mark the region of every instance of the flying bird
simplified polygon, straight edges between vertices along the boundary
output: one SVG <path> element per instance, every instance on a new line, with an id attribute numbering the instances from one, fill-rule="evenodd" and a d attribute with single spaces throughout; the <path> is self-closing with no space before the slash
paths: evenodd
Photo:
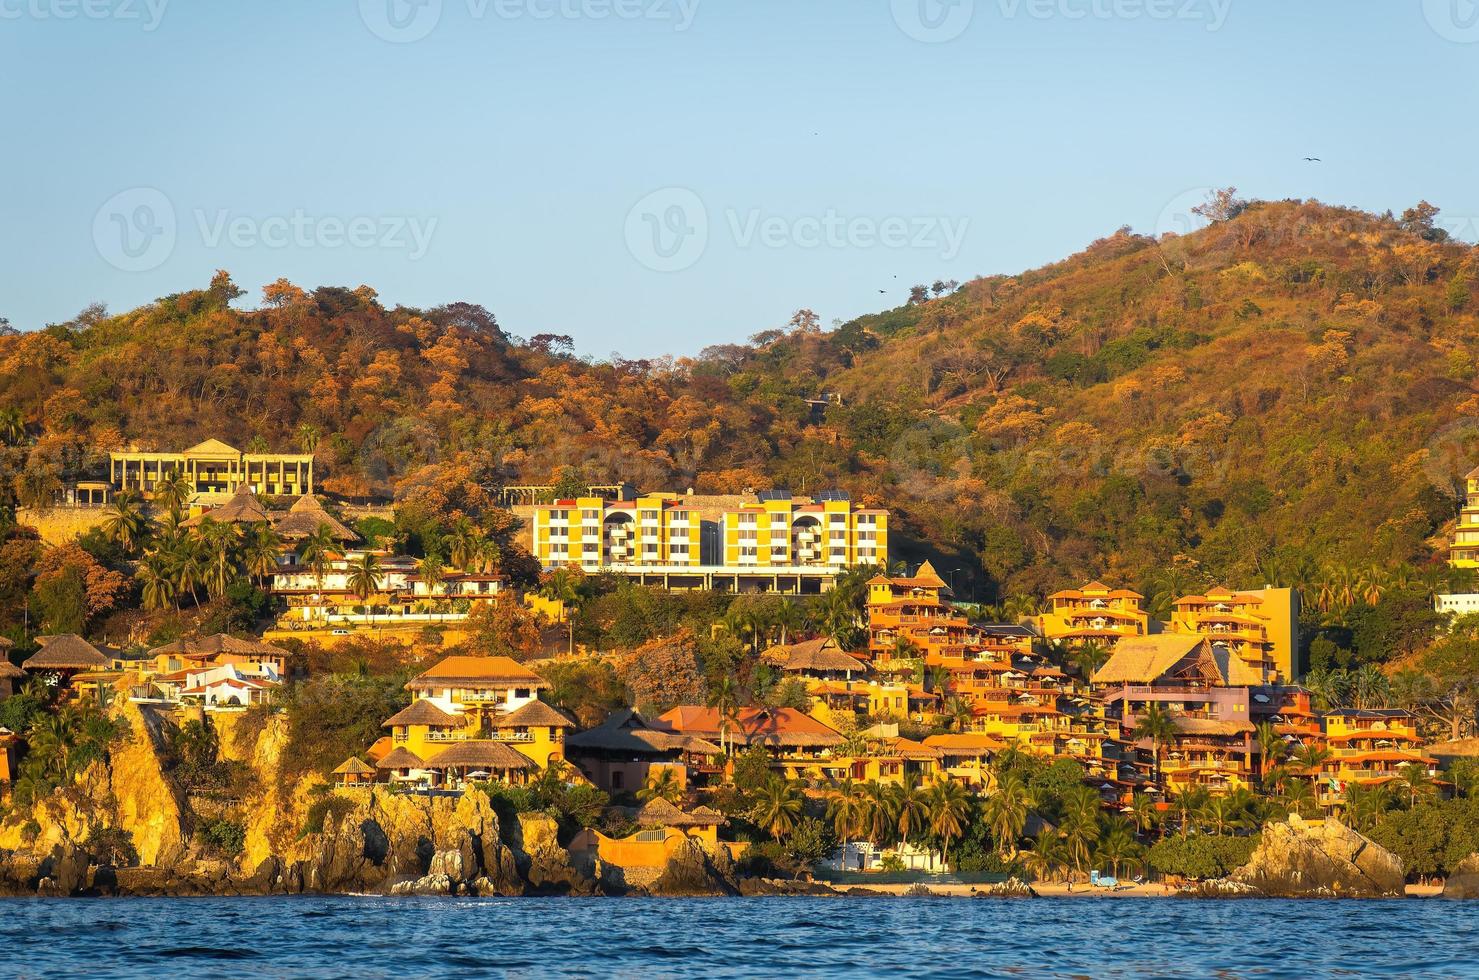
<path id="1" fill-rule="evenodd" d="M 1322 162 L 1320 158 L 1314 157 L 1306 157 L 1303 159 L 1307 162 Z"/>

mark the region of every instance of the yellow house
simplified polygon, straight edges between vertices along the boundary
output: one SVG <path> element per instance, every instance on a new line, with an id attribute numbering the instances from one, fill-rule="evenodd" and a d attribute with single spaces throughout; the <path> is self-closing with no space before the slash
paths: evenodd
<path id="1" fill-rule="evenodd" d="M 564 759 L 565 733 L 575 725 L 561 713 L 537 699 L 537 691 L 550 686 L 542 678 L 508 658 L 459 656 L 446 659 L 406 684 L 416 697 L 412 704 L 386 721 L 383 726 L 390 729 L 393 748 L 407 750 L 420 760 L 429 760 L 452 744 L 472 741 L 500 743 L 511 747 L 542 768 Z"/>
<path id="2" fill-rule="evenodd" d="M 1149 615 L 1142 607 L 1144 597 L 1131 590 L 1113 588 L 1094 580 L 1078 589 L 1060 591 L 1050 596 L 1051 611 L 1040 617 L 1041 633 L 1047 641 L 1059 641 L 1075 647 L 1091 641 L 1110 647 L 1123 638 L 1146 635 L 1149 631 Z"/>
<path id="3" fill-rule="evenodd" d="M 1266 681 L 1289 681 L 1297 674 L 1296 658 L 1299 644 L 1298 623 L 1299 593 L 1286 587 L 1237 592 L 1218 586 L 1201 595 L 1186 596 L 1175 600 L 1171 626 L 1173 631 L 1200 634 L 1235 654 Z"/>
<path id="4" fill-rule="evenodd" d="M 272 496 L 300 496 L 313 493 L 313 456 L 309 454 L 244 453 L 216 439 L 209 439 L 181 452 L 122 451 L 110 453 L 110 482 L 115 491 L 131 490 L 149 493 L 167 476 L 181 473 L 193 488 L 196 499 L 207 501 L 230 498 L 244 485 L 254 493 Z"/>

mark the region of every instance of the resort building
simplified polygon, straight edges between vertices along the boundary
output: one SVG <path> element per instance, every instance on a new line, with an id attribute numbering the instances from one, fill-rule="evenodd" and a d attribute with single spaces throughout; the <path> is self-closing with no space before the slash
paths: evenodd
<path id="1" fill-rule="evenodd" d="M 271 496 L 296 496 L 312 493 L 314 485 L 313 456 L 309 454 L 244 453 L 216 439 L 209 439 L 181 452 L 117 451 L 110 454 L 109 483 L 114 491 L 131 490 L 149 494 L 167 477 L 181 474 L 194 490 L 194 501 L 202 503 L 229 498 L 244 486 L 256 493 Z"/>
<path id="2" fill-rule="evenodd" d="M 1243 661 L 1199 635 L 1170 633 L 1123 639 L 1117 643 L 1109 660 L 1093 676 L 1093 686 L 1103 694 L 1107 716 L 1119 725 L 1126 740 L 1152 703 L 1171 716 L 1177 730 L 1170 745 L 1161 745 L 1160 771 L 1168 788 L 1177 793 L 1201 785 L 1217 793 L 1252 784 L 1255 754 L 1252 689 L 1263 682 Z M 1153 748 L 1150 739 L 1142 739 L 1135 746 L 1148 754 Z"/>
<path id="3" fill-rule="evenodd" d="M 652 721 L 653 727 L 676 734 L 692 736 L 730 748 L 764 747 L 772 754 L 772 767 L 787 777 L 827 778 L 846 774 L 832 752 L 845 741 L 840 733 L 798 709 L 745 707 L 726 714 L 710 707 L 680 706 L 672 709 Z"/>
<path id="4" fill-rule="evenodd" d="M 572 567 L 591 573 L 612 573 L 668 588 L 813 593 L 827 589 L 840 571 L 853 566 L 887 563 L 887 512 L 856 507 L 843 493 L 829 493 L 816 500 L 775 491 L 756 496 L 715 498 L 690 494 L 654 493 L 626 501 L 595 496 L 560 500 L 531 507 L 531 551 L 545 569 Z"/>
<path id="5" fill-rule="evenodd" d="M 1177 632 L 1200 634 L 1229 650 L 1268 682 L 1292 680 L 1299 672 L 1297 661 L 1299 646 L 1299 592 L 1289 588 L 1268 588 L 1238 593 L 1220 586 L 1208 590 L 1205 595 L 1190 595 L 1175 600 L 1171 629 Z"/>
<path id="6" fill-rule="evenodd" d="M 540 676 L 506 657 L 453 656 L 445 659 L 406 684 L 415 699 L 410 706 L 388 719 L 383 726 L 391 730 L 390 745 L 428 763 L 419 769 L 428 772 L 439 770 L 435 764 L 444 751 L 467 742 L 490 743 L 518 751 L 532 764 L 529 768 L 547 768 L 551 762 L 564 759 L 565 732 L 575 725 L 561 713 L 538 699 L 538 692 L 550 686 Z M 442 772 L 462 769 L 471 757 L 465 752 L 442 760 Z M 479 746 L 477 753 L 494 761 L 511 762 L 507 754 Z M 503 764 L 502 769 L 510 772 L 521 767 Z"/>
<path id="7" fill-rule="evenodd" d="M 608 792 L 636 791 L 660 778 L 663 771 L 671 771 L 677 788 L 685 791 L 693 781 L 719 775 L 723 768 L 715 761 L 722 753 L 719 745 L 702 737 L 656 728 L 634 711 L 622 710 L 613 713 L 599 726 L 566 737 L 567 758 L 597 787 Z"/>
<path id="8" fill-rule="evenodd" d="M 1449 555 L 1450 564 L 1456 568 L 1479 568 L 1479 468 L 1465 474 L 1465 499 L 1450 546 Z"/>
<path id="9" fill-rule="evenodd" d="M 1150 632 L 1149 614 L 1142 608 L 1143 596 L 1129 589 L 1113 589 L 1095 580 L 1078 589 L 1060 591 L 1050 596 L 1051 610 L 1040 617 L 1040 631 L 1048 642 L 1060 642 L 1070 647 L 1077 647 L 1092 642 L 1108 647 L 1127 637 L 1143 636 Z"/>
<path id="10" fill-rule="evenodd" d="M 1321 771 L 1320 802 L 1328 807 L 1343 802 L 1349 786 L 1374 787 L 1402 780 L 1407 766 L 1419 766 L 1431 780 L 1438 775 L 1439 762 L 1422 751 L 1423 742 L 1411 713 L 1401 709 L 1342 709 L 1326 713 L 1323 719 L 1325 743 L 1331 755 Z"/>

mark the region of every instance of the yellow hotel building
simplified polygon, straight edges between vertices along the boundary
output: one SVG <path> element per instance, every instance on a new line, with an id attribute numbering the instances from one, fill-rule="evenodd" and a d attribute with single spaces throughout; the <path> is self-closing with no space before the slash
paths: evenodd
<path id="1" fill-rule="evenodd" d="M 1270 588 L 1236 593 L 1223 587 L 1215 587 L 1203 595 L 1186 596 L 1175 600 L 1171 627 L 1174 632 L 1197 633 L 1234 653 L 1268 683 L 1277 680 L 1288 682 L 1299 674 L 1296 658 L 1299 645 L 1299 595 L 1294 589 Z"/>
<path id="2" fill-rule="evenodd" d="M 1450 564 L 1456 568 L 1479 568 L 1479 468 L 1465 475 L 1466 499 L 1460 515 L 1450 548 Z"/>
<path id="3" fill-rule="evenodd" d="M 591 573 L 610 572 L 675 589 L 706 588 L 804 593 L 822 591 L 845 567 L 887 563 L 888 512 L 856 507 L 842 494 L 829 494 L 818 501 L 769 491 L 761 496 L 710 498 L 672 493 L 653 493 L 622 502 L 592 497 L 536 505 L 531 518 L 531 542 L 534 555 L 546 569 L 573 567 Z"/>
<path id="4" fill-rule="evenodd" d="M 301 496 L 313 493 L 313 456 L 309 454 L 244 453 L 216 439 L 211 439 L 180 452 L 117 451 L 110 454 L 110 483 L 115 491 L 129 490 L 149 493 L 168 475 L 182 472 L 194 489 L 194 500 L 206 502 L 229 498 L 244 484 L 255 493 L 270 496 Z"/>

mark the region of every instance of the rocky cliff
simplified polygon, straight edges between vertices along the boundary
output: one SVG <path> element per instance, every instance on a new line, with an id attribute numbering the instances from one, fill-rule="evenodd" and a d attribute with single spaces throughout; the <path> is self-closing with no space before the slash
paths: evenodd
<path id="1" fill-rule="evenodd" d="M 1261 841 L 1248 863 L 1225 878 L 1202 883 L 1181 893 L 1197 897 L 1336 897 L 1359 898 L 1400 897 L 1405 893 L 1405 876 L 1400 858 L 1334 819 L 1307 821 L 1292 815 L 1286 823 L 1271 823 L 1264 828 Z"/>

